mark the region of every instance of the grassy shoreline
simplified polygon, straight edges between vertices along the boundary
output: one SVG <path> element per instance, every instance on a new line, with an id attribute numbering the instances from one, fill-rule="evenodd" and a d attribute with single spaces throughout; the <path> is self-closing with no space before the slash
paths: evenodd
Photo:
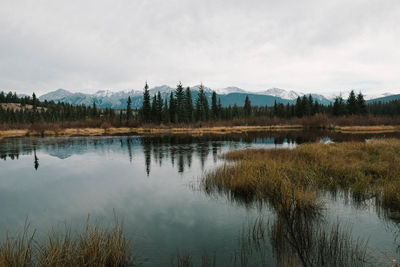
<path id="1" fill-rule="evenodd" d="M 343 190 L 349 192 L 354 200 L 361 201 L 374 197 L 380 206 L 388 210 L 400 211 L 400 141 L 396 139 L 382 139 L 365 142 L 349 142 L 329 144 L 315 143 L 303 144 L 292 150 L 288 149 L 253 149 L 233 151 L 224 155 L 225 159 L 234 162 L 218 168 L 206 174 L 202 182 L 202 186 L 205 191 L 210 193 L 217 192 L 225 194 L 241 202 L 248 202 L 260 200 L 266 200 L 278 210 L 289 209 L 293 206 L 302 210 L 318 210 L 322 205 L 319 192 L 324 190 L 331 191 Z"/>
<path id="2" fill-rule="evenodd" d="M 106 136 L 126 134 L 138 134 L 142 135 L 165 134 L 185 134 L 192 135 L 215 134 L 223 134 L 240 133 L 262 131 L 279 131 L 298 130 L 309 129 L 301 125 L 266 125 L 264 126 L 244 126 L 210 127 L 191 127 L 183 128 L 173 127 L 169 128 L 163 127 L 145 128 L 147 127 L 137 127 L 133 128 L 127 127 L 118 127 L 101 128 L 97 127 L 79 128 L 70 128 L 51 130 L 14 129 L 12 130 L 0 130 L 0 138 L 11 137 L 53 136 L 67 137 L 72 136 Z M 400 126 L 386 125 L 376 125 L 374 126 L 339 126 L 324 128 L 316 128 L 319 129 L 327 129 L 342 133 L 354 134 L 361 133 L 379 133 L 400 132 Z"/>
<path id="3" fill-rule="evenodd" d="M 221 127 L 181 128 L 150 128 L 140 127 L 136 128 L 122 127 L 118 128 L 114 127 L 106 128 L 69 128 L 57 130 L 45 130 L 41 131 L 26 129 L 6 130 L 0 131 L 0 138 L 5 137 L 41 136 L 59 136 L 63 137 L 74 136 L 94 136 L 128 134 L 139 134 L 143 135 L 148 134 L 187 134 L 192 135 L 215 134 L 224 134 L 263 131 L 286 130 L 300 130 L 304 128 L 300 125 L 273 125 L 269 126 L 243 126 Z"/>

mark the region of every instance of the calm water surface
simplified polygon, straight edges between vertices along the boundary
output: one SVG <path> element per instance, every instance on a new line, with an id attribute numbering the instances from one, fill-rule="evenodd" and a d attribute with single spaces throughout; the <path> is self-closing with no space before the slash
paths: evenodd
<path id="1" fill-rule="evenodd" d="M 47 138 L 14 138 L 0 140 L 0 234 L 2 239 L 8 233 L 12 235 L 21 231 L 27 218 L 31 224 L 31 228 L 37 230 L 37 238 L 42 239 L 51 228 L 62 229 L 67 225 L 76 231 L 82 228 L 89 214 L 92 221 L 106 226 L 112 224 L 114 211 L 124 224 L 128 237 L 132 239 L 135 249 L 146 262 L 147 266 L 170 266 L 171 258 L 178 253 L 192 252 L 195 262 L 205 253 L 215 253 L 217 262 L 226 265 L 234 265 L 234 252 L 239 250 L 239 233 L 256 219 L 262 217 L 266 222 L 275 216 L 267 206 L 262 207 L 255 205 L 246 206 L 231 201 L 223 196 L 210 196 L 198 189 L 198 181 L 204 171 L 211 170 L 223 162 L 218 156 L 227 151 L 251 147 L 272 148 L 293 148 L 298 144 L 311 141 L 332 141 L 363 140 L 374 137 L 399 137 L 395 135 L 344 135 L 329 133 L 286 132 L 272 133 L 251 133 L 243 135 L 193 137 L 187 136 L 144 137 L 138 136 Z M 381 213 L 372 200 L 359 204 L 339 194 L 334 197 L 328 194 L 325 199 L 326 206 L 325 215 L 327 222 L 339 221 L 351 227 L 353 236 L 369 239 L 368 245 L 374 256 L 390 267 L 392 258 L 398 258 L 396 237 L 399 227 L 397 223 Z M 264 252 L 262 263 L 269 265 L 277 264 L 268 243 Z"/>

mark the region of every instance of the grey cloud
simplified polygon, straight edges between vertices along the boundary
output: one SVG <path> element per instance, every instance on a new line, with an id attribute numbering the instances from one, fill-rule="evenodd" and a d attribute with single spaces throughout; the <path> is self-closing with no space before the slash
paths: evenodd
<path id="1" fill-rule="evenodd" d="M 375 0 L 291 1 L 222 1 L 166 0 L 84 1 L 19 1 L 3 0 L 0 4 L 0 89 L 30 93 L 34 90 L 41 93 L 62 87 L 74 91 L 91 91 L 99 89 L 141 89 L 146 79 L 153 85 L 162 84 L 174 85 L 180 80 L 185 84 L 192 85 L 202 82 L 211 87 L 239 86 L 251 90 L 263 90 L 270 87 L 280 87 L 302 91 L 324 92 L 357 88 L 372 91 L 400 90 L 400 78 L 397 73 L 400 68 L 400 34 L 399 30 L 400 4 L 398 0 L 379 1 Z"/>

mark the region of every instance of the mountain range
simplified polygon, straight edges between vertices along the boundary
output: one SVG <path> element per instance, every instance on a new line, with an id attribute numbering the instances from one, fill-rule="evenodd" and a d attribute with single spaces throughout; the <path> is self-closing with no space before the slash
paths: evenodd
<path id="1" fill-rule="evenodd" d="M 104 108 L 110 108 L 122 109 L 126 107 L 127 100 L 130 95 L 132 101 L 132 108 L 141 108 L 143 100 L 143 90 L 135 90 L 119 91 L 115 92 L 110 90 L 101 90 L 91 94 L 78 92 L 74 93 L 64 89 L 59 89 L 40 96 L 39 99 L 42 101 L 46 100 L 48 101 L 63 102 L 78 105 L 84 104 L 89 105 L 96 103 L 97 107 Z M 223 106 L 235 105 L 242 106 L 247 95 L 253 106 L 273 106 L 274 102 L 286 104 L 289 103 L 295 103 L 297 97 L 305 95 L 304 93 L 276 88 L 272 88 L 261 92 L 252 92 L 236 87 L 229 87 L 215 90 L 217 94 L 217 98 L 220 98 Z M 385 102 L 396 99 L 400 99 L 400 94 L 384 93 L 385 94 L 368 97 L 365 97 L 368 102 L 379 101 Z M 160 92 L 163 98 L 169 97 L 170 93 L 176 89 L 166 85 L 153 87 L 149 91 L 152 96 Z M 321 94 L 315 94 L 311 93 L 312 97 L 321 104 L 326 105 L 332 103 L 334 97 L 328 97 Z M 199 85 L 191 87 L 193 102 L 194 104 L 199 91 Z M 213 90 L 205 86 L 204 91 L 210 102 Z M 347 98 L 347 94 L 343 94 L 343 98 Z"/>

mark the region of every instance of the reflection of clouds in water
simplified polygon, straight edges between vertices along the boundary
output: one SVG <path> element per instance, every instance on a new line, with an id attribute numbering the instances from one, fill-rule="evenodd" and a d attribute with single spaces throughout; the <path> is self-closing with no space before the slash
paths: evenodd
<path id="1" fill-rule="evenodd" d="M 44 234 L 53 226 L 63 229 L 63 223 L 71 224 L 74 229 L 80 229 L 89 213 L 94 221 L 99 220 L 104 224 L 111 223 L 113 208 L 123 222 L 128 235 L 140 239 L 145 256 L 151 256 L 155 253 L 161 253 L 154 264 L 164 265 L 169 263 L 170 256 L 178 248 L 187 248 L 194 251 L 199 251 L 203 248 L 231 252 L 231 245 L 237 245 L 231 239 L 235 236 L 243 221 L 249 216 L 255 216 L 257 211 L 226 205 L 226 201 L 210 200 L 207 196 L 188 188 L 187 184 L 197 179 L 202 172 L 202 168 L 211 168 L 214 164 L 211 154 L 212 146 L 206 142 L 198 148 L 196 144 L 160 144 L 160 149 L 153 149 L 157 143 L 147 142 L 151 149 L 143 149 L 142 143 L 130 142 L 123 138 L 123 150 L 120 142 L 102 142 L 97 140 L 95 149 L 89 147 L 86 153 L 78 153 L 63 159 L 49 155 L 48 150 L 38 147 L 37 155 L 42 163 L 37 171 L 32 171 L 32 156 L 23 156 L 18 160 L 3 162 L 1 167 L 9 176 L 0 178 L 0 228 L 12 233 L 22 229 L 24 221 L 28 217 L 39 238 L 44 238 Z M 151 152 L 151 173 L 147 178 L 145 150 Z M 160 164 L 153 159 L 161 157 L 171 159 L 171 153 L 175 159 L 175 164 Z M 185 162 L 191 156 L 190 167 L 177 176 L 181 161 Z M 197 157 L 204 154 L 208 149 L 210 152 L 203 161 Z M 133 154 L 133 160 L 129 161 L 129 142 Z M 214 147 L 219 149 L 220 143 L 215 141 Z M 74 146 L 68 145 L 67 148 L 70 152 Z"/>
<path id="2" fill-rule="evenodd" d="M 266 148 L 284 147 L 293 148 L 298 143 L 309 141 L 317 141 L 328 135 L 325 133 L 305 135 L 290 133 L 261 133 L 232 136 L 196 137 L 186 136 L 142 137 L 84 137 L 62 138 L 27 138 L 5 139 L 0 141 L 0 153 L 5 160 L 0 161 L 1 176 L 0 185 L 0 228 L 13 232 L 21 229 L 27 216 L 37 230 L 39 235 L 47 232 L 51 226 L 65 222 L 81 226 L 88 214 L 106 224 L 112 221 L 112 212 L 114 208 L 122 220 L 129 235 L 135 234 L 145 248 L 144 256 L 160 255 L 154 265 L 169 264 L 170 256 L 179 247 L 201 254 L 204 248 L 218 252 L 218 260 L 225 261 L 237 244 L 237 235 L 244 221 L 259 215 L 255 206 L 240 206 L 227 202 L 226 198 L 213 198 L 188 188 L 188 184 L 195 183 L 204 170 L 211 169 L 222 162 L 218 155 L 233 149 L 242 149 L 247 147 Z M 358 237 L 368 229 L 368 233 L 380 233 L 372 238 L 377 247 L 392 247 L 392 232 L 387 232 L 374 212 L 341 205 L 343 199 L 327 200 L 327 212 L 331 212 L 330 219 L 339 214 L 359 226 L 355 228 Z M 35 154 L 40 164 L 36 172 L 33 168 Z M 263 212 L 270 216 L 270 212 L 264 208 Z M 331 137 L 336 141 L 338 136 Z"/>

